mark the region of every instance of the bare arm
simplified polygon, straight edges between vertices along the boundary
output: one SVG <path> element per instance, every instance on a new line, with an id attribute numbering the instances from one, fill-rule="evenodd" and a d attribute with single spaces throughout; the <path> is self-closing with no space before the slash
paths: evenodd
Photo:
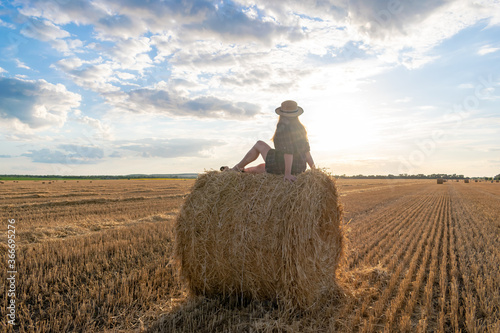
<path id="1" fill-rule="evenodd" d="M 284 179 L 292 182 L 296 180 L 296 177 L 291 174 L 292 165 L 293 159 L 293 154 L 284 154 L 285 168 L 285 174 Z"/>
<path id="2" fill-rule="evenodd" d="M 314 161 L 310 152 L 309 150 L 306 154 L 306 159 L 307 163 L 311 169 L 315 169 L 315 166 Z"/>

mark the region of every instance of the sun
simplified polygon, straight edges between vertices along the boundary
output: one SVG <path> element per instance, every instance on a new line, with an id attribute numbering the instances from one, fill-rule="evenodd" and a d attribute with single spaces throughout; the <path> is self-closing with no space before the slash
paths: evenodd
<path id="1" fill-rule="evenodd" d="M 329 113 L 318 116 L 318 114 L 308 119 L 306 125 L 311 146 L 317 150 L 325 152 L 344 151 L 348 150 L 354 152 L 357 150 L 362 150 L 368 144 L 376 140 L 376 132 L 372 121 L 365 111 L 357 109 L 345 109 L 341 111 Z"/>

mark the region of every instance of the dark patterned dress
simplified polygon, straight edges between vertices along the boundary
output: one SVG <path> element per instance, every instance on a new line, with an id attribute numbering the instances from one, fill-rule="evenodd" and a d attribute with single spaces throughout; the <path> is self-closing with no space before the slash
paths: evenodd
<path id="1" fill-rule="evenodd" d="M 274 140 L 275 149 L 270 149 L 266 157 L 265 164 L 266 172 L 274 174 L 285 174 L 285 167 L 284 154 L 293 154 L 293 159 L 291 173 L 295 175 L 303 172 L 307 169 L 306 153 L 310 151 L 310 148 L 306 133 L 302 129 L 298 128 L 294 130 L 291 126 L 284 124 L 278 124 Z"/>

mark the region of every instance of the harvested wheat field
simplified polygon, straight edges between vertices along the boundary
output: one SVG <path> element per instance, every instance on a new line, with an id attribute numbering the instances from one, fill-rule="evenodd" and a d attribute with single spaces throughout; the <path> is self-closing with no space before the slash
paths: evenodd
<path id="1" fill-rule="evenodd" d="M 15 328 L 8 326 L 6 320 L 6 289 L 0 289 L 1 331 L 14 332 L 355 332 L 500 332 L 500 184 L 485 182 L 447 182 L 438 185 L 435 180 L 340 180 L 336 183 L 345 214 L 341 227 L 344 236 L 344 249 L 335 274 L 336 286 L 307 308 L 291 310 L 271 300 L 252 300 L 248 298 L 214 295 L 209 298 L 190 295 L 174 259 L 174 222 L 194 180 L 113 180 L 36 182 L 32 181 L 5 181 L 0 186 L 0 202 L 3 224 L 8 219 L 16 219 L 17 308 Z M 2 258 L 6 258 L 7 235 L 4 231 L 0 236 Z M 2 281 L 7 279 L 5 268 L 0 274 Z"/>

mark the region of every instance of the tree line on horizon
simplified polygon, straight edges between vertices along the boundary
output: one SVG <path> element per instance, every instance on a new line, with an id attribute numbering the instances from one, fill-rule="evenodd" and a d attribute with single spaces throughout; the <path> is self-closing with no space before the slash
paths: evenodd
<path id="1" fill-rule="evenodd" d="M 145 174 L 129 175 L 0 175 L 0 180 L 78 180 L 83 179 L 94 180 L 117 179 L 142 179 L 149 178 L 153 179 L 158 178 L 166 178 L 179 179 L 194 178 L 198 177 L 196 173 L 188 173 L 184 174 L 153 174 L 149 175 Z"/>
<path id="2" fill-rule="evenodd" d="M 86 175 L 73 175 L 69 176 L 61 175 L 0 175 L 0 180 L 34 180 L 59 179 L 63 180 L 80 179 L 101 180 L 106 179 L 149 179 L 161 178 L 184 179 L 196 179 L 198 174 L 194 173 L 185 173 L 183 174 L 152 174 L 116 175 L 96 175 L 92 176 Z M 365 175 L 361 174 L 348 176 L 345 174 L 333 176 L 337 178 L 364 179 L 436 179 L 440 178 L 445 179 L 465 179 L 500 180 L 500 174 L 493 177 L 465 177 L 464 175 L 450 174 L 438 174 L 437 173 L 428 175 L 422 174 L 403 174 L 395 175 L 391 174 L 385 175 Z"/>
<path id="3" fill-rule="evenodd" d="M 341 175 L 335 175 L 336 178 L 364 179 L 436 179 L 440 178 L 445 179 L 456 179 L 460 180 L 467 179 L 473 179 L 496 180 L 500 180 L 500 173 L 494 177 L 486 177 L 488 176 L 480 177 L 467 177 L 463 175 L 451 174 L 431 174 L 427 175 L 423 174 L 403 174 L 395 175 L 391 174 L 385 175 L 366 175 L 360 174 L 351 176 L 347 176 L 345 174 Z"/>

